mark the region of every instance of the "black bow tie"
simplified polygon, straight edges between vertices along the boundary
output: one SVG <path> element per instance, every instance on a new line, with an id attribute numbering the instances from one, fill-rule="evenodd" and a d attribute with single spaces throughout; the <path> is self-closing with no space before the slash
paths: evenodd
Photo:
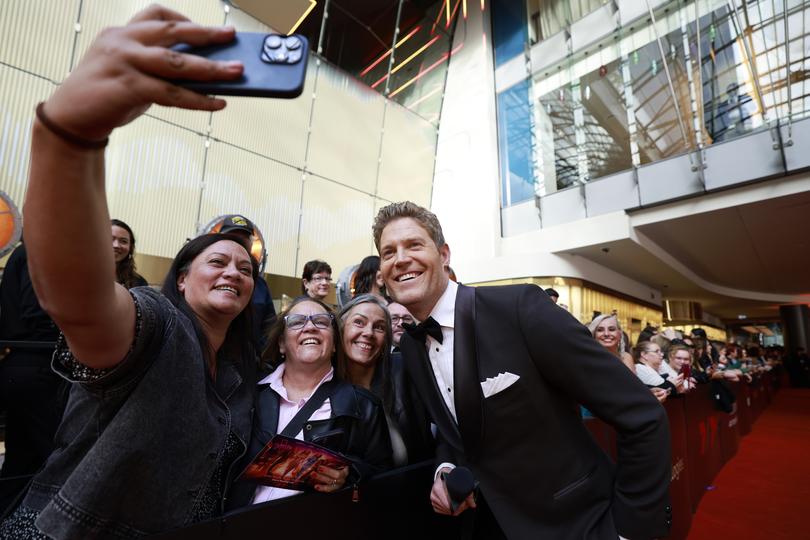
<path id="1" fill-rule="evenodd" d="M 442 343 L 443 339 L 441 327 L 437 321 L 429 316 L 426 320 L 418 324 L 408 324 L 404 326 L 409 335 L 418 341 L 424 344 L 428 335 L 434 338 L 437 342 Z"/>

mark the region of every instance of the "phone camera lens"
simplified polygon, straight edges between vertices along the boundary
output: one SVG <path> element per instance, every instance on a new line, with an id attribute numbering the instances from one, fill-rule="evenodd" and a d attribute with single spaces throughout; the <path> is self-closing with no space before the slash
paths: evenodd
<path id="1" fill-rule="evenodd" d="M 271 35 L 266 38 L 265 43 L 265 47 L 268 48 L 275 49 L 279 48 L 282 44 L 282 38 L 277 35 Z"/>
<path id="2" fill-rule="evenodd" d="M 276 52 L 273 55 L 273 60 L 277 62 L 283 62 L 287 60 L 287 54 L 285 51 L 281 50 Z"/>
<path id="3" fill-rule="evenodd" d="M 299 38 L 294 36 L 286 37 L 285 44 L 288 50 L 296 50 L 301 46 L 301 42 Z"/>

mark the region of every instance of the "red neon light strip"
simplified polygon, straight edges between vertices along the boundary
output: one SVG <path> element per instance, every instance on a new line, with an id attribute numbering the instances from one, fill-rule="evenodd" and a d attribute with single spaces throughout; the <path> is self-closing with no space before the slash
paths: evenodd
<path id="1" fill-rule="evenodd" d="M 451 15 L 446 22 L 445 28 L 449 28 L 452 19 L 456 16 L 458 9 L 461 3 L 461 0 L 457 0 L 455 7 L 454 7 Z"/>
<path id="2" fill-rule="evenodd" d="M 404 66 L 408 63 L 415 57 L 421 53 L 438 40 L 441 36 L 436 36 L 427 43 L 420 48 L 410 56 L 391 71 L 391 74 L 395 73 Z M 371 85 L 371 88 L 374 89 L 388 77 L 388 73 Z"/>
<path id="3" fill-rule="evenodd" d="M 437 16 L 432 25 L 430 33 L 433 34 L 443 12 L 443 11 L 440 7 L 437 11 Z M 445 2 L 449 2 L 449 0 L 445 0 Z"/>
<path id="4" fill-rule="evenodd" d="M 389 49 L 388 51 L 381 56 L 370 65 L 366 68 L 360 73 L 360 77 L 365 76 L 368 72 L 379 64 L 382 60 L 390 55 L 393 49 Z M 400 41 L 399 40 L 394 48 L 397 48 L 404 43 L 414 35 L 421 27 L 417 26 Z"/>
<path id="5" fill-rule="evenodd" d="M 420 78 L 428 73 L 443 62 L 449 57 L 454 54 L 463 47 L 463 41 L 461 44 L 449 53 L 444 53 L 440 59 L 436 62 L 427 68 L 420 72 L 410 80 L 404 84 L 395 91 L 393 93 L 389 94 L 389 98 L 391 98 L 415 82 Z"/>

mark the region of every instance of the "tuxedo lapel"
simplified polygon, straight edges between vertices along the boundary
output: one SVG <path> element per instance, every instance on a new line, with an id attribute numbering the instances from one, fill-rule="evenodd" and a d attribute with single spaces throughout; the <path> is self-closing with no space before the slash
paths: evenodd
<path id="1" fill-rule="evenodd" d="M 406 333 L 401 338 L 400 346 L 405 368 L 419 392 L 425 406 L 434 422 L 448 443 L 460 449 L 462 448 L 460 435 L 458 428 L 441 395 L 431 366 L 427 351 L 424 346 Z"/>
<path id="2" fill-rule="evenodd" d="M 475 339 L 475 288 L 460 285 L 457 292 L 455 309 L 453 365 L 455 394 L 455 406 L 459 429 L 467 456 L 471 457 L 479 446 L 482 432 L 483 400 L 479 379 L 478 358 Z"/>

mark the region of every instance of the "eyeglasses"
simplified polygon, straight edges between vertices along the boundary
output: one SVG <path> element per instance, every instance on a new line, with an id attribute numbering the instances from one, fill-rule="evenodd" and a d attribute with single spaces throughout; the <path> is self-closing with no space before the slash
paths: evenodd
<path id="1" fill-rule="evenodd" d="M 308 281 L 317 283 L 320 282 L 329 283 L 332 281 L 331 276 L 314 276 Z"/>
<path id="2" fill-rule="evenodd" d="M 393 325 L 403 324 L 402 325 L 408 324 L 412 324 L 416 321 L 410 315 L 402 316 L 395 315 L 391 317 L 391 321 Z"/>
<path id="3" fill-rule="evenodd" d="M 659 355 L 663 355 L 664 354 L 663 351 L 659 350 L 648 350 L 646 351 L 643 352 Z"/>
<path id="4" fill-rule="evenodd" d="M 306 325 L 307 321 L 311 321 L 314 326 L 319 329 L 326 329 L 330 327 L 333 319 L 333 315 L 329 313 L 318 313 L 310 315 L 296 314 L 288 315 L 284 317 L 285 324 L 288 329 L 295 330 L 301 329 Z"/>

